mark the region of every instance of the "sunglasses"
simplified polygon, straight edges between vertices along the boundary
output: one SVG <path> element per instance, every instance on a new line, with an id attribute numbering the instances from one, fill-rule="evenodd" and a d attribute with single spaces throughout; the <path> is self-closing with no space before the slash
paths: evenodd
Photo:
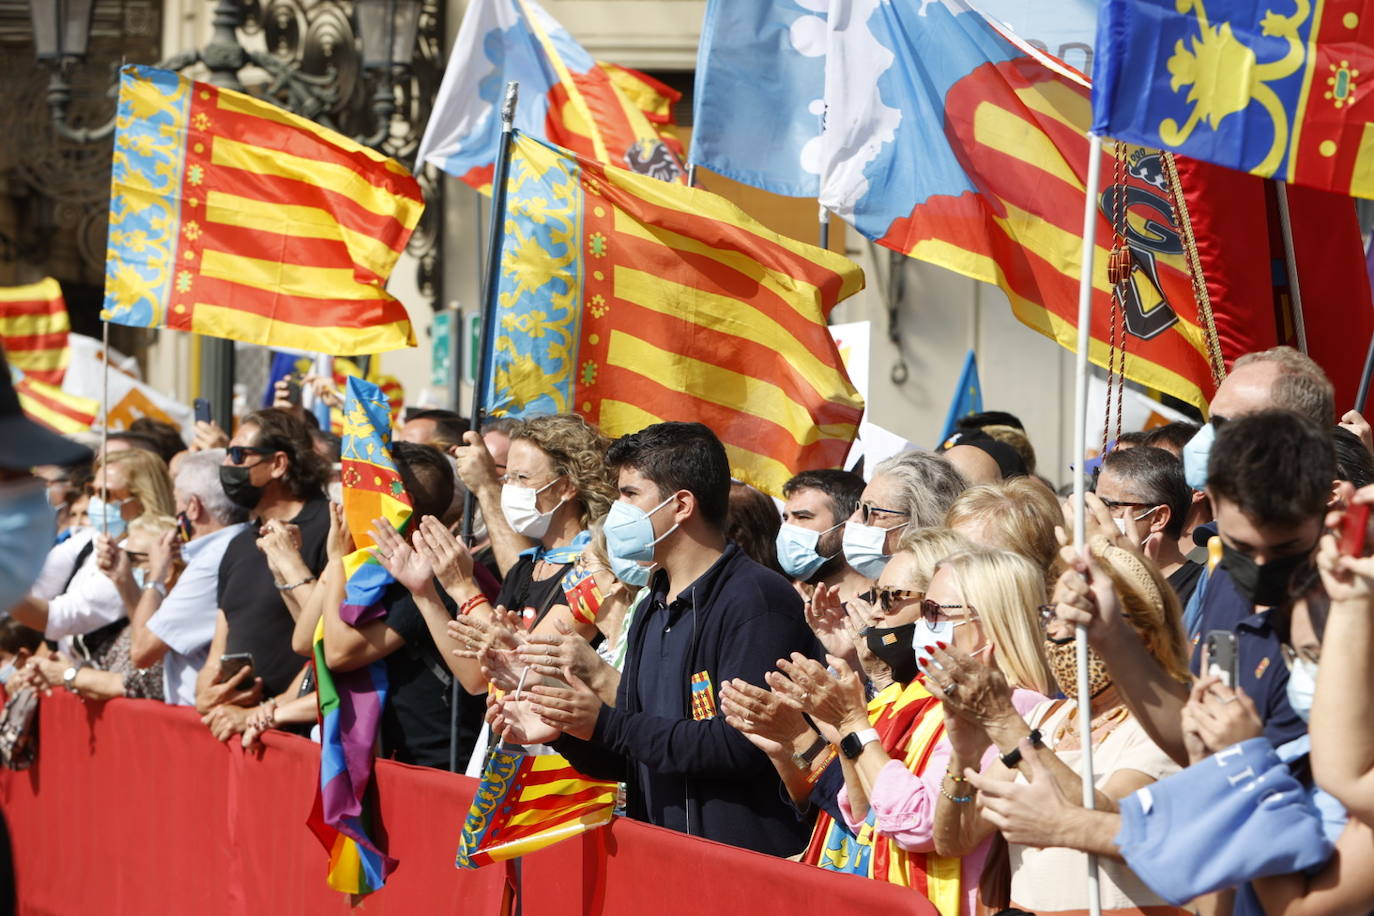
<path id="1" fill-rule="evenodd" d="M 941 604 L 931 599 L 923 599 L 920 605 L 922 618 L 929 624 L 933 625 L 948 620 L 972 620 L 977 618 L 974 607 L 961 604 Z M 956 609 L 966 609 L 970 612 L 965 615 L 951 615 L 944 612 Z"/>
<path id="2" fill-rule="evenodd" d="M 905 511 L 895 510 L 879 507 L 866 503 L 860 503 L 859 507 L 860 517 L 863 524 L 868 525 L 872 524 L 874 520 L 874 516 L 878 514 L 889 515 L 900 517 L 909 517 L 910 513 Z"/>
<path id="3" fill-rule="evenodd" d="M 242 465 L 246 457 L 251 454 L 256 455 L 269 455 L 274 454 L 279 450 L 248 446 L 231 446 L 226 449 L 227 455 L 231 463 L 235 465 Z"/>
<path id="4" fill-rule="evenodd" d="M 145 552 L 138 552 L 125 549 L 124 553 L 132 565 L 142 562 L 144 562 L 148 559 L 149 554 Z"/>
<path id="5" fill-rule="evenodd" d="M 879 607 L 884 613 L 891 613 L 893 609 L 913 599 L 923 599 L 923 593 L 919 591 L 892 587 L 877 586 L 856 596 L 861 600 L 873 606 Z"/>

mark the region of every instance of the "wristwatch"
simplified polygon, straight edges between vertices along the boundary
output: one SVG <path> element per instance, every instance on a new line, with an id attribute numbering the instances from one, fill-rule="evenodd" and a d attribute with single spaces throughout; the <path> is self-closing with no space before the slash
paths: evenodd
<path id="1" fill-rule="evenodd" d="M 852 760 L 858 758 L 862 753 L 865 746 L 869 743 L 879 741 L 880 737 L 876 729 L 870 728 L 848 733 L 841 740 L 840 749 L 846 758 Z"/>
<path id="2" fill-rule="evenodd" d="M 1002 764 L 1009 769 L 1013 769 L 1022 761 L 1022 756 L 1019 745 L 1000 757 Z M 1033 729 L 1026 738 L 1035 749 L 1043 748 L 1042 735 L 1039 729 Z"/>
<path id="3" fill-rule="evenodd" d="M 162 598 L 167 597 L 167 588 L 161 581 L 155 580 L 149 580 L 143 587 L 143 592 L 151 589 L 157 591 Z"/>
<path id="4" fill-rule="evenodd" d="M 792 754 L 792 759 L 797 768 L 804 771 L 808 771 L 812 763 L 822 750 L 827 746 L 827 742 L 817 733 L 812 743 L 805 751 Z"/>
<path id="5" fill-rule="evenodd" d="M 63 675 L 63 684 L 68 691 L 76 694 L 77 691 L 74 685 L 74 681 L 79 671 L 88 666 L 89 662 L 81 660 L 64 670 Z"/>

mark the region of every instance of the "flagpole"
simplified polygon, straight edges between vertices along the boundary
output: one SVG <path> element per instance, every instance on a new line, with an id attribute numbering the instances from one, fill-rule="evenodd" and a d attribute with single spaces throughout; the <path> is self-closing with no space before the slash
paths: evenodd
<path id="1" fill-rule="evenodd" d="M 1287 182 L 1276 180 L 1278 206 L 1285 254 L 1285 264 L 1289 286 L 1295 335 L 1301 352 L 1307 355 L 1308 349 L 1297 265 L 1291 225 L 1291 220 L 1287 190 Z"/>
<path id="2" fill-rule="evenodd" d="M 1370 343 L 1368 348 L 1359 386 L 1354 410 L 1363 414 L 1368 397 L 1371 383 L 1371 377 L 1374 373 L 1374 335 L 1371 335 Z"/>
<path id="3" fill-rule="evenodd" d="M 1083 217 L 1083 242 L 1077 323 L 1077 346 L 1075 355 L 1074 490 L 1073 544 L 1076 552 L 1086 555 L 1085 540 L 1086 511 L 1083 466 L 1086 450 L 1087 407 L 1093 284 L 1093 271 L 1098 217 L 1097 202 L 1101 177 L 1102 142 L 1098 135 L 1090 133 L 1089 165 Z M 1095 803 L 1091 739 L 1091 698 L 1086 687 L 1089 682 L 1089 646 L 1086 626 L 1076 627 L 1077 673 L 1077 711 L 1082 748 L 1080 769 L 1083 807 L 1092 810 Z M 1093 916 L 1101 916 L 1101 906 L 1097 856 L 1089 853 L 1087 875 L 1089 911 Z"/>
<path id="4" fill-rule="evenodd" d="M 109 425 L 109 384 L 110 362 L 109 333 L 109 321 L 102 319 L 103 372 L 102 377 L 102 423 L 100 457 L 102 468 L 101 500 L 103 504 L 108 504 L 108 489 L 106 465 Z M 108 513 L 102 505 L 101 521 L 102 535 L 108 538 Z"/>
<path id="5" fill-rule="evenodd" d="M 507 177 L 519 87 L 517 82 L 507 82 L 501 113 L 501 133 L 493 176 L 491 208 L 486 249 L 486 261 L 481 301 L 481 337 L 474 381 L 471 411 L 471 429 L 480 435 L 483 423 L 484 390 L 490 370 L 490 352 L 494 330 L 494 318 L 499 291 L 500 241 L 505 212 Z M 451 689 L 449 763 L 451 772 L 458 772 L 457 749 L 458 745 L 459 685 L 455 678 Z M 469 489 L 465 495 L 461 534 L 464 545 L 472 546 L 476 499 Z M 454 360 L 454 373 L 461 373 L 461 360 Z M 456 390 L 461 390 L 461 375 L 456 382 Z"/>
<path id="6" fill-rule="evenodd" d="M 830 221 L 829 216 L 829 212 L 824 204 L 819 204 L 819 247 L 823 249 L 829 249 Z"/>
<path id="7" fill-rule="evenodd" d="M 484 416 L 484 397 L 491 368 L 490 352 L 494 330 L 493 324 L 499 287 L 502 224 L 505 216 L 506 188 L 515 113 L 520 85 L 516 82 L 507 82 L 501 114 L 501 132 L 492 185 L 492 201 L 487 235 L 485 272 L 483 280 L 481 334 L 477 370 L 474 376 L 471 412 L 471 428 L 480 434 Z M 465 543 L 471 544 L 475 510 L 475 499 L 470 490 L 465 498 L 462 534 Z"/>

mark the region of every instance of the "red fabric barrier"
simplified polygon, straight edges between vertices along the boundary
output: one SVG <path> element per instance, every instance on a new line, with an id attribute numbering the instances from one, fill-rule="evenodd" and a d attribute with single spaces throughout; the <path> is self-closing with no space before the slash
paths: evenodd
<path id="1" fill-rule="evenodd" d="M 86 704 L 59 690 L 41 703 L 38 763 L 27 772 L 0 772 L 0 802 L 11 833 L 21 914 L 29 914 L 323 914 L 351 912 L 347 899 L 325 885 L 326 855 L 305 825 L 318 775 L 318 748 L 305 739 L 274 733 L 254 752 L 214 741 L 191 710 L 136 699 Z M 795 916 L 806 913 L 933 914 L 929 901 L 909 890 L 760 855 L 619 818 L 611 826 L 524 858 L 524 914 L 732 914 Z M 369 914 L 456 913 L 495 916 L 505 872 L 499 866 L 466 872 L 453 867 L 458 833 L 477 783 L 465 777 L 383 761 L 376 773 L 384 839 L 401 864 L 386 887 L 364 903 Z"/>

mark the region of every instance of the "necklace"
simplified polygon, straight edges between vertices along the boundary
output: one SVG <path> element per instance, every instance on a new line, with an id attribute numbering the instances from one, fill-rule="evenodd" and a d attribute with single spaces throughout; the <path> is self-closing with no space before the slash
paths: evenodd
<path id="1" fill-rule="evenodd" d="M 1094 745 L 1098 744 L 1130 716 L 1129 709 L 1122 703 L 1107 710 L 1092 719 L 1090 723 L 1090 734 Z M 1057 749 L 1068 742 L 1076 747 L 1082 743 L 1076 724 L 1077 708 L 1075 707 L 1058 727 L 1055 734 L 1055 745 Z M 1067 746 L 1066 750 L 1074 748 Z"/>

